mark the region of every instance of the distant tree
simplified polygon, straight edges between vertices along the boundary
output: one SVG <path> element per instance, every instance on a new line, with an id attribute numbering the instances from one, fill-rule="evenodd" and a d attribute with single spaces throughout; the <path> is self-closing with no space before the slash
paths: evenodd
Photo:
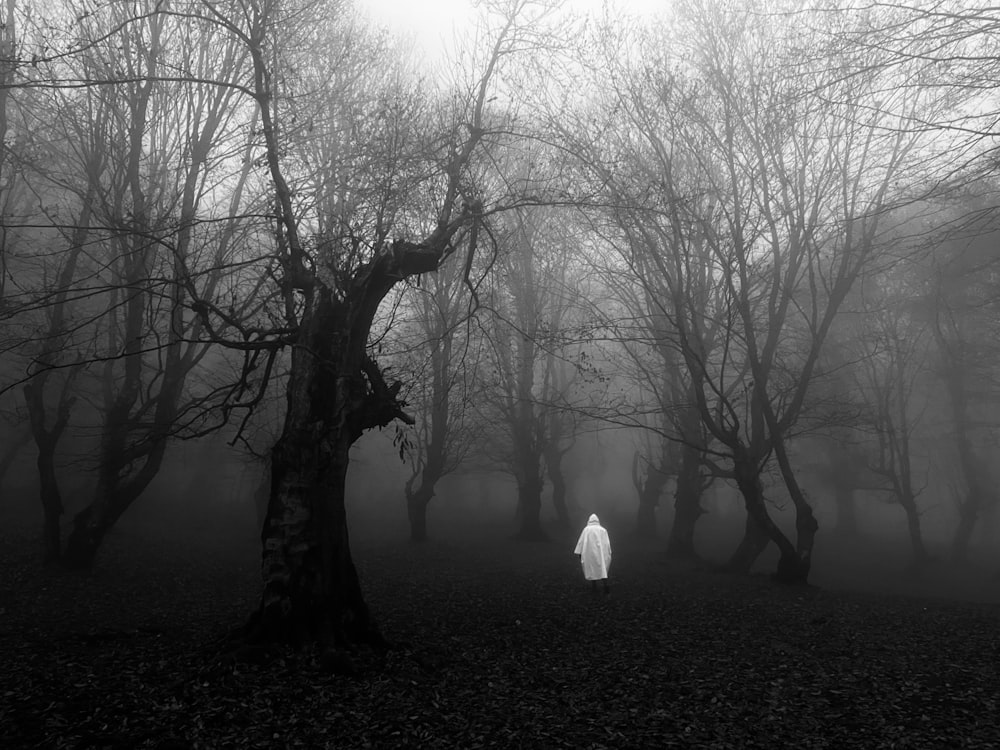
<path id="1" fill-rule="evenodd" d="M 32 153 L 38 146 L 29 129 L 24 112 L 33 94 L 22 86 L 25 82 L 23 50 L 28 44 L 25 35 L 26 8 L 14 0 L 6 0 L 0 7 L 0 264 L 0 319 L 4 324 L 4 334 L 0 339 L 0 358 L 10 359 L 9 355 L 24 333 L 13 321 L 18 285 L 11 262 L 18 254 L 28 249 L 31 239 L 23 227 L 32 214 L 32 189 L 25 176 L 30 167 Z M 27 411 L 17 404 L 4 404 L 0 415 L 4 440 L 0 444 L 0 501 L 4 496 L 2 489 L 4 480 L 24 448 L 33 438 Z"/>
<path id="2" fill-rule="evenodd" d="M 676 330 L 670 316 L 664 314 L 661 301 L 668 290 L 657 288 L 655 273 L 648 276 L 635 265 L 630 265 L 627 271 L 605 269 L 605 277 L 624 306 L 623 319 L 612 324 L 627 356 L 628 365 L 623 366 L 640 393 L 646 394 L 649 404 L 641 409 L 639 420 L 648 434 L 644 456 L 637 452 L 633 465 L 633 482 L 638 493 L 637 534 L 650 537 L 656 530 L 655 510 L 669 479 L 674 478 L 674 517 L 667 548 L 668 556 L 691 559 L 696 556 L 693 539 L 697 521 L 705 513 L 700 500 L 713 479 L 705 460 L 708 453 L 708 439 L 696 406 L 691 381 L 684 365 Z M 617 217 L 626 235 L 631 231 L 629 220 L 623 215 Z M 713 334 L 708 326 L 704 342 L 711 347 Z M 656 420 L 651 424 L 642 421 L 647 412 Z M 642 283 L 635 285 L 636 274 L 642 274 Z"/>
<path id="3" fill-rule="evenodd" d="M 601 395 L 600 375 L 588 361 L 586 343 L 575 341 L 577 334 L 574 330 L 560 330 L 560 326 L 568 322 L 562 319 L 566 311 L 562 309 L 553 322 L 555 338 L 553 342 L 563 339 L 560 343 L 550 346 L 545 354 L 543 377 L 540 392 L 546 420 L 542 450 L 546 474 L 551 485 L 552 501 L 557 523 L 562 531 L 568 531 L 572 526 L 571 505 L 576 506 L 572 496 L 572 488 L 575 472 L 567 469 L 567 457 L 577 445 L 580 434 L 592 421 L 589 405 Z"/>
<path id="4" fill-rule="evenodd" d="M 729 563 L 734 570 L 748 570 L 769 541 L 779 546 L 778 579 L 801 582 L 808 578 L 817 528 L 815 516 L 790 460 L 787 444 L 800 418 L 826 337 L 846 295 L 868 264 L 891 207 L 912 198 L 897 191 L 901 183 L 922 184 L 918 166 L 927 167 L 923 132 L 908 125 L 938 104 L 915 88 L 892 87 L 893 78 L 868 61 L 826 47 L 823 34 L 803 34 L 802 16 L 698 5 L 675 26 L 684 36 L 652 37 L 634 67 L 612 67 L 605 106 L 597 116 L 587 111 L 595 138 L 578 138 L 569 148 L 582 155 L 602 191 L 601 200 L 620 216 L 623 260 L 661 305 L 662 314 L 671 322 L 703 425 L 713 441 L 705 458 L 737 483 L 748 511 L 747 535 Z M 795 542 L 778 527 L 767 507 L 760 475 L 772 460 L 777 464 L 796 513 Z M 826 16 L 818 14 L 809 18 L 818 29 Z"/>
<path id="5" fill-rule="evenodd" d="M 914 568 L 923 567 L 929 560 L 921 529 L 921 511 L 917 499 L 926 481 L 927 460 L 915 455 L 915 438 L 927 407 L 917 400 L 919 380 L 926 374 L 927 341 L 926 329 L 913 315 L 905 296 L 884 288 L 880 292 L 868 293 L 869 309 L 864 319 L 861 340 L 868 349 L 860 358 L 856 373 L 857 391 L 866 407 L 867 423 L 874 435 L 876 448 L 866 461 L 867 467 L 884 482 L 891 497 L 905 512 Z M 920 466 L 925 469 L 921 477 Z"/>
<path id="6" fill-rule="evenodd" d="M 879 49 L 878 65 L 901 72 L 952 101 L 952 106 L 924 117 L 919 127 L 934 134 L 947 151 L 940 177 L 955 189 L 951 215 L 938 223 L 937 252 L 930 253 L 931 267 L 924 297 L 929 311 L 927 320 L 935 341 L 937 366 L 950 412 L 950 430 L 954 446 L 952 465 L 956 468 L 956 509 L 959 517 L 952 543 L 952 558 L 964 561 L 973 532 L 984 510 L 997 505 L 984 454 L 995 430 L 977 415 L 991 412 L 996 392 L 988 363 L 997 361 L 988 342 L 995 331 L 995 253 L 984 251 L 994 243 L 996 224 L 995 172 L 998 111 L 995 94 L 1000 81 L 996 36 L 1000 26 L 1000 15 L 995 8 L 956 1 L 921 0 L 910 3 L 883 3 L 869 9 L 869 24 L 841 35 L 843 44 L 866 50 Z"/>
<path id="7" fill-rule="evenodd" d="M 544 453 L 548 427 L 545 408 L 540 395 L 546 359 L 545 347 L 551 344 L 552 323 L 559 315 L 563 291 L 558 284 L 555 266 L 563 261 L 550 245 L 556 241 L 546 228 L 551 227 L 549 209 L 523 208 L 504 217 L 503 226 L 493 229 L 500 250 L 499 273 L 494 278 L 487 304 L 491 313 L 487 337 L 490 354 L 488 369 L 482 372 L 487 379 L 482 408 L 483 418 L 497 426 L 491 437 L 492 451 L 498 460 L 515 478 L 518 490 L 517 515 L 519 522 L 518 536 L 523 539 L 545 539 L 540 517 L 544 476 Z"/>
<path id="8" fill-rule="evenodd" d="M 441 268 L 437 273 L 424 276 L 418 286 L 410 290 L 409 296 L 412 319 L 402 332 L 409 348 L 407 373 L 411 386 L 407 394 L 415 424 L 410 434 L 406 456 L 412 470 L 404 485 L 411 540 L 419 542 L 427 540 L 427 509 L 440 480 L 457 470 L 475 444 L 476 423 L 471 409 L 481 342 L 474 334 L 469 320 L 474 313 L 474 302 L 470 293 L 474 280 L 466 280 L 462 264 L 451 264 Z"/>
<path id="9" fill-rule="evenodd" d="M 219 202 L 238 208 L 251 166 L 246 144 L 237 134 L 246 127 L 234 102 L 246 55 L 213 24 L 178 20 L 151 2 L 145 9 L 68 3 L 63 6 L 79 18 L 70 38 L 45 40 L 52 47 L 66 44 L 72 53 L 44 57 L 33 64 L 49 82 L 46 98 L 36 94 L 23 114 L 39 146 L 44 143 L 49 152 L 31 161 L 31 190 L 41 198 L 35 217 L 24 223 L 43 234 L 20 262 L 23 281 L 16 302 L 18 319 L 40 333 L 22 337 L 15 351 L 26 363 L 25 401 L 35 439 L 45 525 L 46 556 L 79 568 L 90 566 L 105 535 L 158 474 L 171 436 L 196 427 L 205 417 L 205 398 L 187 388 L 188 377 L 209 351 L 210 343 L 202 340 L 203 324 L 190 308 L 193 298 L 216 302 L 239 228 L 237 217 L 218 217 Z M 60 550 L 60 517 L 63 511 L 55 454 L 80 394 L 86 397 L 89 408 L 75 420 L 78 428 L 96 417 L 100 436 L 93 461 L 97 482 L 91 502 L 77 513 L 64 550 Z M 244 312 L 245 300 L 229 299 L 230 321 Z"/>
<path id="10" fill-rule="evenodd" d="M 5 294 L 11 281 L 8 258 L 12 250 L 11 243 L 16 241 L 18 232 L 8 227 L 19 224 L 18 218 L 26 208 L 27 196 L 19 164 L 26 155 L 24 148 L 27 134 L 16 112 L 12 112 L 14 95 L 21 81 L 20 67 L 25 64 L 19 47 L 24 46 L 20 38 L 23 7 L 19 8 L 16 0 L 6 0 L 0 8 L 0 137 L 2 144 L 0 155 L 0 212 L 6 218 L 0 229 L 0 314 L 4 309 Z"/>
<path id="11" fill-rule="evenodd" d="M 862 283 L 855 287 L 845 304 L 839 319 L 831 329 L 817 371 L 817 376 L 804 411 L 802 435 L 795 441 L 801 445 L 800 455 L 804 455 L 803 466 L 815 480 L 819 494 L 828 488 L 836 511 L 836 522 L 831 530 L 843 543 L 858 539 L 862 533 L 858 515 L 859 491 L 881 488 L 882 484 L 868 469 L 869 434 L 865 415 L 868 411 L 855 386 L 855 370 L 864 354 L 858 344 L 864 315 L 861 297 L 866 284 Z"/>
<path id="12" fill-rule="evenodd" d="M 958 227 L 946 227 L 943 240 L 929 256 L 924 315 L 933 343 L 934 369 L 941 381 L 949 418 L 947 433 L 953 442 L 953 464 L 957 469 L 958 483 L 955 499 L 958 521 L 952 540 L 951 554 L 953 561 L 967 561 L 969 545 L 976 525 L 986 511 L 997 505 L 999 499 L 989 467 L 991 451 L 996 450 L 1000 425 L 1000 383 L 996 377 L 1000 362 L 1000 347 L 996 344 L 1000 329 L 1000 261 L 994 250 L 998 232 L 994 210 L 991 206 L 985 211 L 963 216 Z"/>

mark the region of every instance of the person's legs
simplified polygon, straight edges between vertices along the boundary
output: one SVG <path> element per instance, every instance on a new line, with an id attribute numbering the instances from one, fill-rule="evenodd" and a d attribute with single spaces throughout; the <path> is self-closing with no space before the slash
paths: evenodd
<path id="1" fill-rule="evenodd" d="M 590 581 L 591 585 L 591 591 L 595 593 L 597 592 L 597 580 L 596 579 Z"/>
<path id="2" fill-rule="evenodd" d="M 602 579 L 603 587 L 604 594 L 606 595 L 610 594 L 610 586 L 608 578 Z"/>

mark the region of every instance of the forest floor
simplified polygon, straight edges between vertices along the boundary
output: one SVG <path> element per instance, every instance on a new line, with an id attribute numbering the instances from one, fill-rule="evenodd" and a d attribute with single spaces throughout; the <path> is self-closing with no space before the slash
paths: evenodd
<path id="1" fill-rule="evenodd" d="M 0 549 L 0 748 L 480 748 L 996 748 L 1000 746 L 1000 601 L 978 603 L 773 585 L 765 575 L 736 578 L 665 562 L 657 548 L 617 544 L 611 596 L 590 592 L 565 544 L 481 543 L 359 544 L 356 555 L 370 606 L 387 636 L 401 645 L 385 655 L 360 652 L 333 666 L 306 653 L 256 652 L 237 658 L 220 650 L 219 637 L 251 612 L 257 593 L 256 552 L 251 541 L 240 551 L 215 549 L 208 543 L 181 546 L 121 532 L 109 541 L 94 572 L 84 575 L 39 568 L 35 541 L 7 532 Z"/>

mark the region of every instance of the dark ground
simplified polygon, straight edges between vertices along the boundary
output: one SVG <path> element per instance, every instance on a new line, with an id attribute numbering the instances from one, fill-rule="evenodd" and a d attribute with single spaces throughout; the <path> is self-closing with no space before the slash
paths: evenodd
<path id="1" fill-rule="evenodd" d="M 306 654 L 253 652 L 220 656 L 217 638 L 251 612 L 257 591 L 256 551 L 251 543 L 225 552 L 204 541 L 181 548 L 143 534 L 119 532 L 110 540 L 95 572 L 87 576 L 38 568 L 36 541 L 7 529 L 0 537 L 0 747 L 7 748 L 523 748 L 1000 748 L 1000 604 L 776 587 L 764 576 L 737 579 L 663 562 L 658 549 L 617 545 L 610 598 L 587 590 L 566 544 L 528 545 L 500 540 L 466 546 L 358 543 L 356 554 L 369 601 L 387 636 L 406 644 L 385 656 L 357 653 L 349 665 L 321 663 Z M 337 673 L 355 667 L 356 677 Z"/>

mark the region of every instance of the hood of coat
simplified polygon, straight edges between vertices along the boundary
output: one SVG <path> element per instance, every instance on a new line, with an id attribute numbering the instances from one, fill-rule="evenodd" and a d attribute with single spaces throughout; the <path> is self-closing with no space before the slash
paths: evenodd
<path id="1" fill-rule="evenodd" d="M 599 520 L 597 515 L 595 514 L 591 514 L 588 520 L 588 525 L 599 525 Z"/>

